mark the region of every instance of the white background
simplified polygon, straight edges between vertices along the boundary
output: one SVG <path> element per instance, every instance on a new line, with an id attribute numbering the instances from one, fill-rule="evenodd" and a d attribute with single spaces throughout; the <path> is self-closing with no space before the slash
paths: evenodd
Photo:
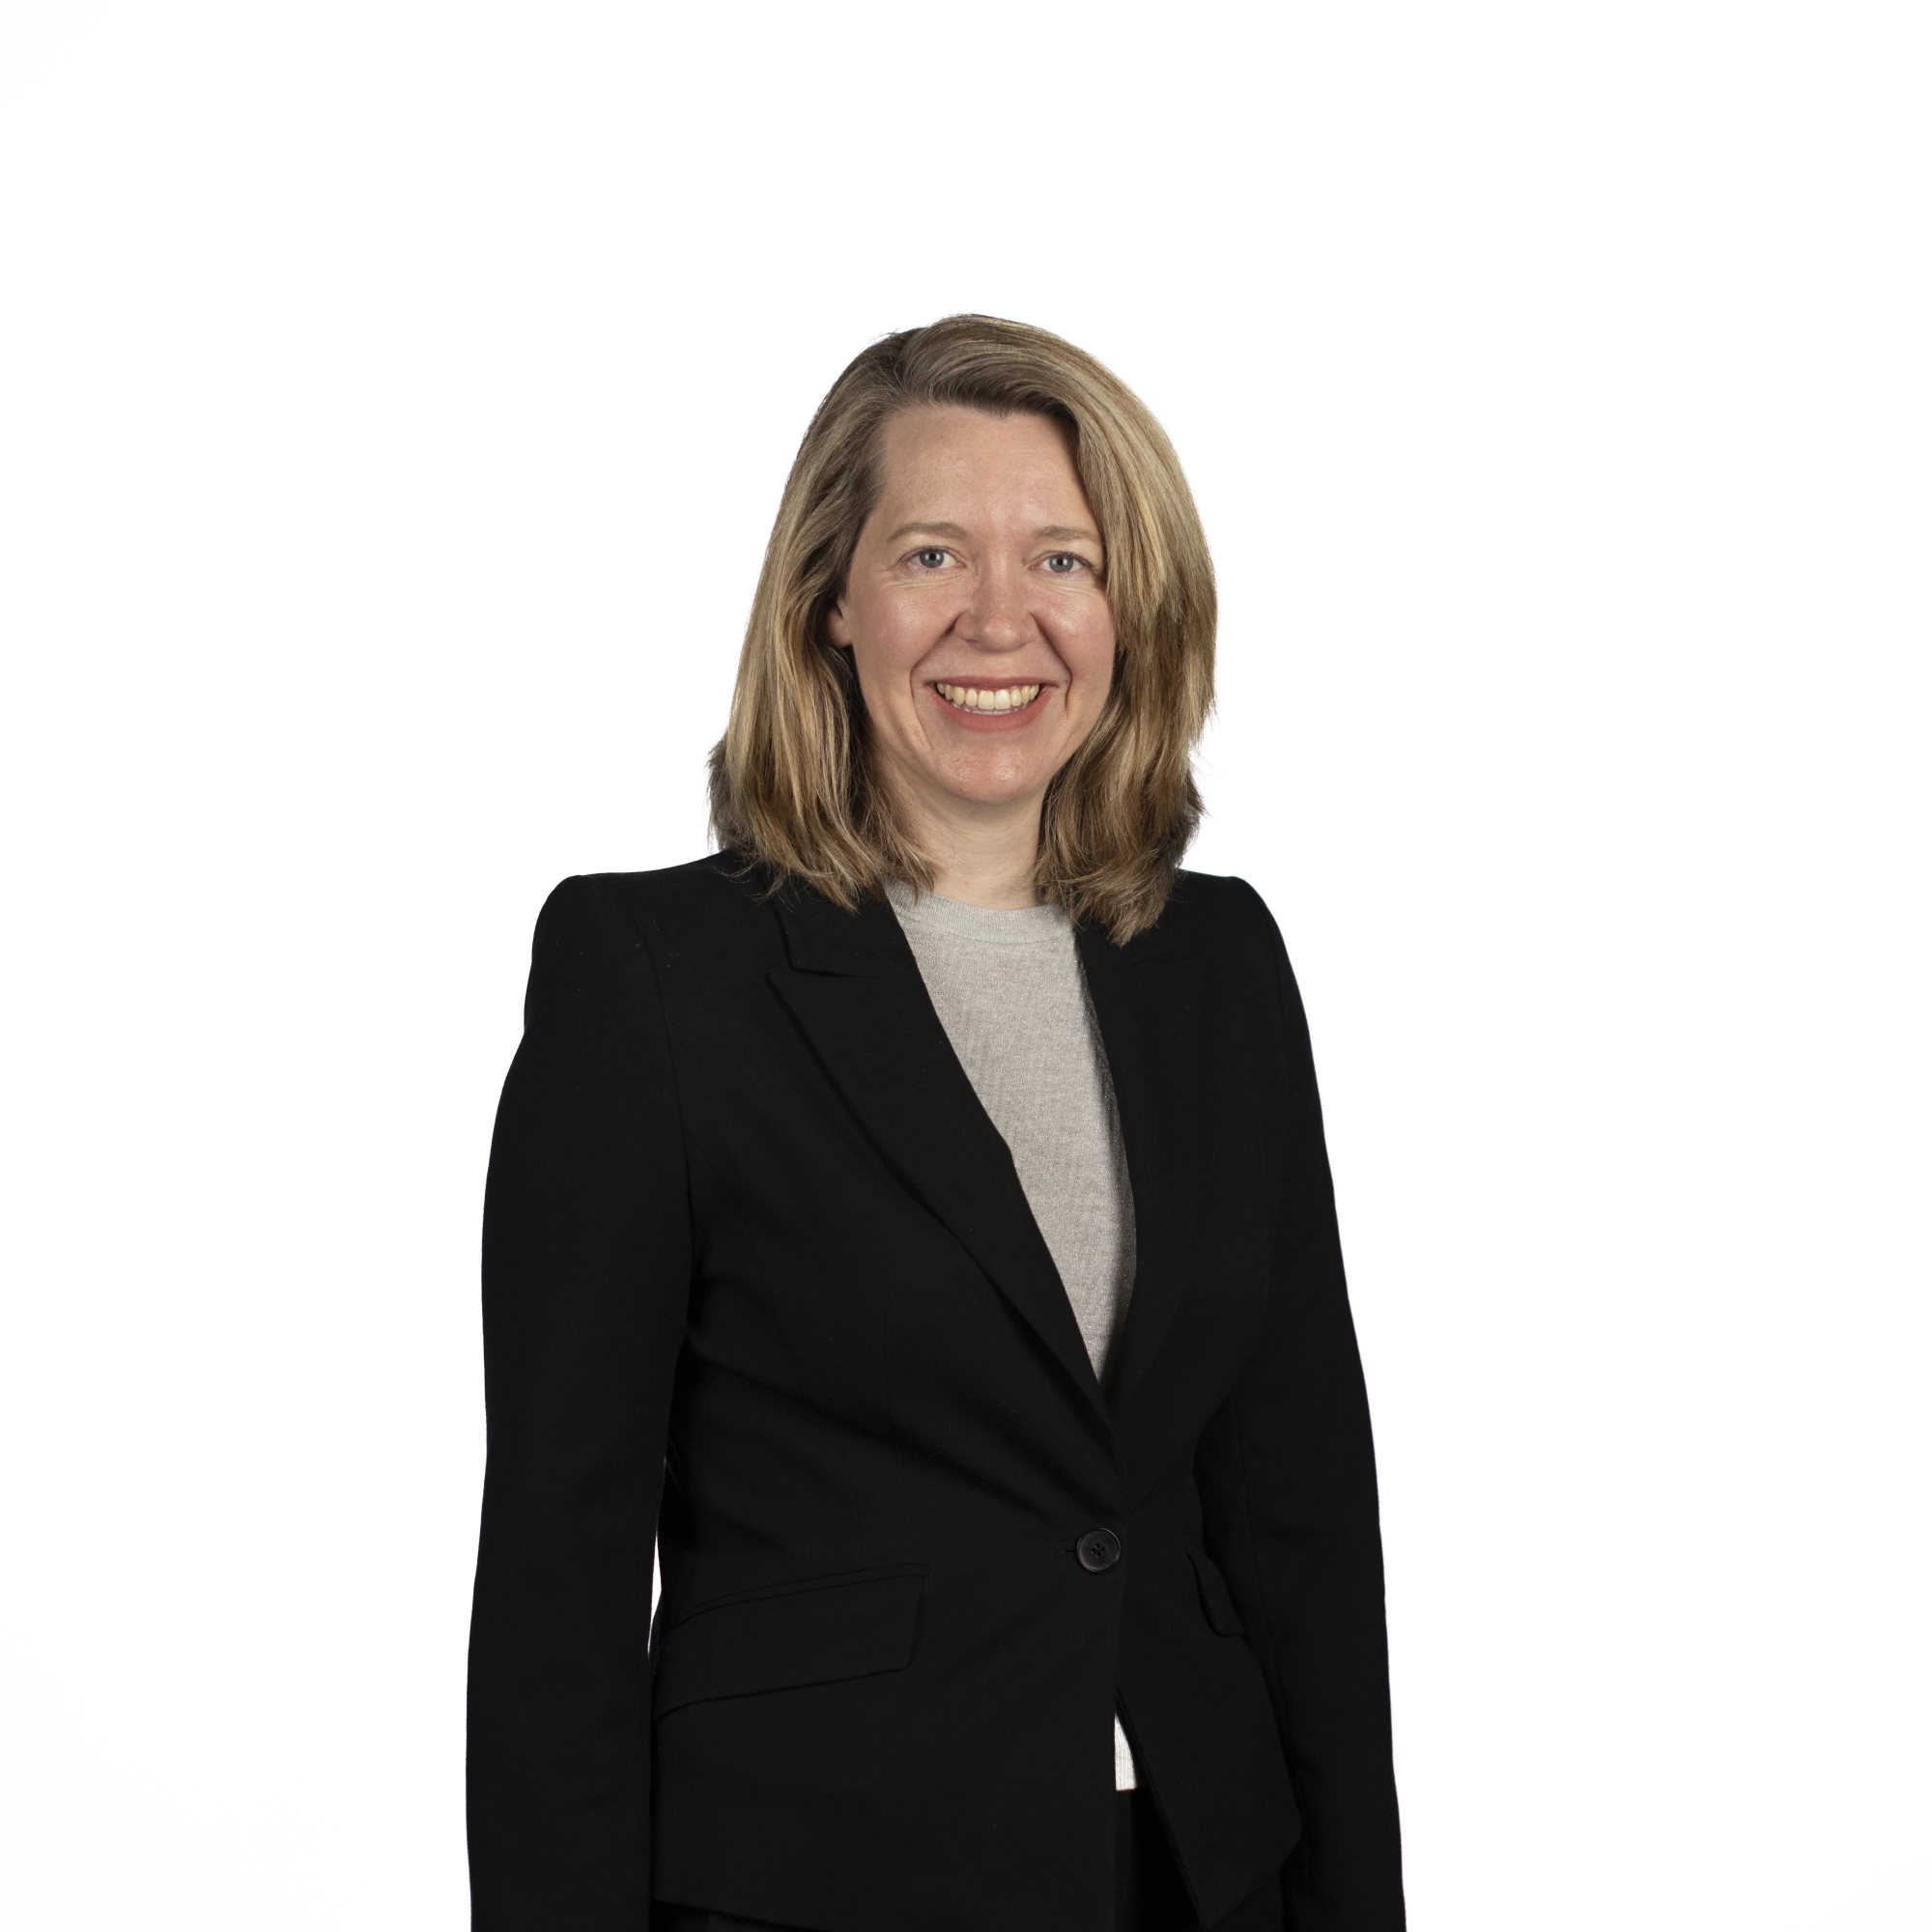
<path id="1" fill-rule="evenodd" d="M 1922 9 L 1860 3 L 1114 5 L 100 4 L 14 8 L 0 28 L 0 619 L 4 634 L 5 1039 L 1 1918 L 16 1928 L 461 1928 L 461 1678 L 482 1442 L 474 1264 L 482 1166 L 539 901 L 568 872 L 680 863 L 704 848 L 700 781 L 782 473 L 816 398 L 871 336 L 966 307 L 1037 321 L 1097 352 L 1167 422 L 1199 494 L 1225 591 L 1220 713 L 1203 753 L 1211 815 L 1193 863 L 1254 879 L 1283 923 L 1312 1013 L 1383 1468 L 1400 1768 L 1418 1932 L 1888 1932 L 1932 1924 L 1927 1841 L 1925 766 L 1928 617 L 1928 33 Z"/>

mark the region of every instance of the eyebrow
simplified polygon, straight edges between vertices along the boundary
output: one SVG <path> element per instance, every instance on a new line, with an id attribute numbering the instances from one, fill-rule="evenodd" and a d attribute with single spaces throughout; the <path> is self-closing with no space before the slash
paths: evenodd
<path id="1" fill-rule="evenodd" d="M 895 542 L 910 534 L 927 534 L 960 538 L 966 534 L 960 526 L 948 523 L 912 522 L 901 526 L 888 535 L 887 542 Z"/>
<path id="2" fill-rule="evenodd" d="M 886 541 L 895 542 L 911 534 L 925 534 L 963 539 L 967 533 L 961 526 L 949 523 L 913 522 L 902 526 L 891 532 Z M 1033 533 L 1037 540 L 1084 540 L 1097 544 L 1101 541 L 1095 532 L 1078 526 L 1043 526 Z"/>

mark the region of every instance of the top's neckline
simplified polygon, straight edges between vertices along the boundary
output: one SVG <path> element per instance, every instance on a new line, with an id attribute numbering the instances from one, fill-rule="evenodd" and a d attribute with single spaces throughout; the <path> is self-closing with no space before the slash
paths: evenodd
<path id="1" fill-rule="evenodd" d="M 1001 944 L 1043 944 L 1065 939 L 1070 932 L 1070 922 L 1062 907 L 1051 903 L 1030 908 L 997 909 L 976 906 L 930 893 L 919 893 L 907 885 L 896 881 L 886 888 L 889 900 L 902 924 L 911 923 L 942 931 L 953 936 Z"/>

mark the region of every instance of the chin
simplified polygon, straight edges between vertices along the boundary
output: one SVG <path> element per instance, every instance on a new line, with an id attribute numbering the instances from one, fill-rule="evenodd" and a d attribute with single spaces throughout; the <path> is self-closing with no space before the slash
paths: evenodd
<path id="1" fill-rule="evenodd" d="M 1017 772 L 1008 769 L 991 772 L 982 770 L 957 770 L 938 775 L 944 789 L 963 802 L 980 807 L 994 808 L 1017 805 L 1042 794 L 1053 773 L 1031 770 Z"/>

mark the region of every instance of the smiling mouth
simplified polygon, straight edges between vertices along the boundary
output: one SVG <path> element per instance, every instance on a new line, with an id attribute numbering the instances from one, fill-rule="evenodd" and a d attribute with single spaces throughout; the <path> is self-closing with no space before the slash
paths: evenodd
<path id="1" fill-rule="evenodd" d="M 1019 684 L 996 688 L 968 687 L 936 681 L 932 687 L 948 703 L 958 709 L 971 712 L 999 714 L 1021 710 L 1036 700 L 1043 687 L 1037 683 Z"/>

